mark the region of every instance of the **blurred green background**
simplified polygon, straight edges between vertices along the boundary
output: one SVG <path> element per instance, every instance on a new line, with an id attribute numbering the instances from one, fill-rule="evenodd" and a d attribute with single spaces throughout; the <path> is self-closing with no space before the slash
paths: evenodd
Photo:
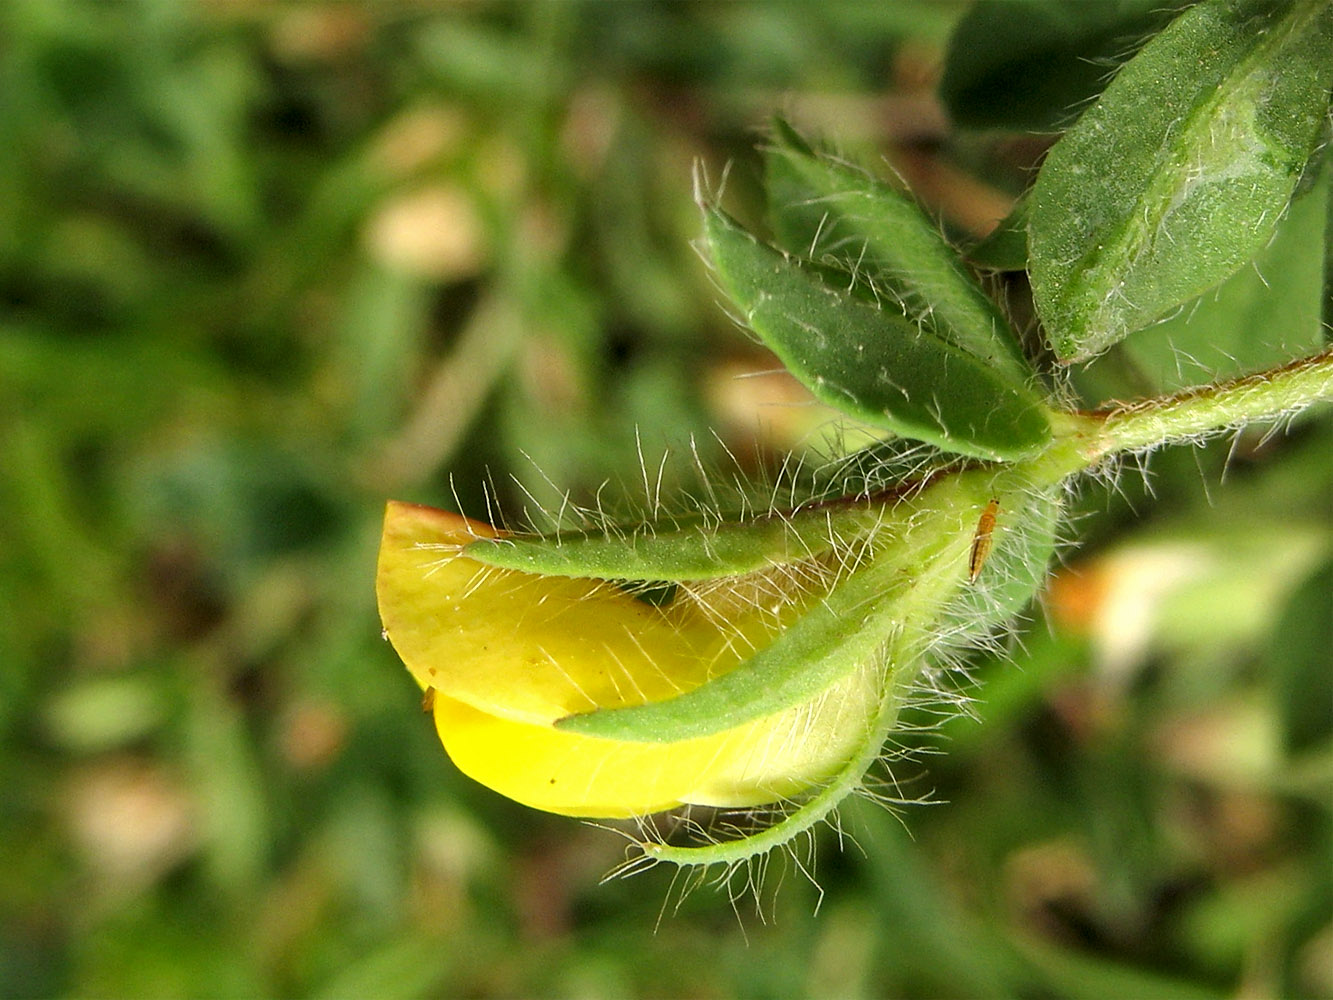
<path id="1" fill-rule="evenodd" d="M 773 859 L 759 906 L 705 885 L 683 902 L 666 869 L 599 886 L 625 849 L 616 835 L 509 803 L 455 773 L 418 709 L 419 694 L 379 633 L 372 584 L 382 503 L 391 496 L 484 513 L 487 476 L 507 511 L 638 479 L 637 437 L 651 457 L 694 436 L 711 462 L 727 447 L 758 472 L 824 419 L 780 378 L 737 379 L 775 366 L 726 317 L 692 248 L 691 170 L 699 159 L 743 212 L 758 203 L 754 143 L 773 111 L 892 162 L 958 236 L 979 235 L 1006 211 L 1050 138 L 951 129 L 934 95 L 954 3 L 342 3 L 7 0 L 0 12 L 0 996 L 745 997 L 1333 996 L 1332 677 L 1333 426 L 1324 412 L 1285 430 L 1156 455 L 1149 488 L 1136 472 L 1084 490 L 1072 532 L 1083 539 L 1006 663 L 979 658 L 975 709 L 923 743 L 947 751 L 899 769 L 904 794 L 946 801 L 894 815 L 853 804 L 812 855 L 822 896 L 790 861 Z"/>

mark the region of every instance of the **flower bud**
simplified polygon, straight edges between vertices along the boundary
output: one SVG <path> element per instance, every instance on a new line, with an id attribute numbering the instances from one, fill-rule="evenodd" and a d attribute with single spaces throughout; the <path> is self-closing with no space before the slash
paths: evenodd
<path id="1" fill-rule="evenodd" d="M 553 724 L 565 716 L 671 698 L 726 672 L 779 629 L 809 595 L 776 590 L 799 578 L 789 567 L 697 587 L 658 607 L 607 581 L 540 575 L 490 567 L 459 553 L 468 543 L 501 534 L 488 526 L 445 511 L 393 502 L 387 508 L 377 590 L 386 633 L 422 688 L 432 688 L 436 724 L 446 749 L 461 771 L 519 802 L 553 812 L 602 818 L 642 815 L 687 803 L 736 807 L 779 801 L 818 781 L 837 767 L 860 741 L 878 708 L 879 678 L 871 668 L 852 672 L 810 701 L 710 736 L 669 743 L 624 742 L 559 731 Z M 809 571 L 807 585 L 821 590 L 820 574 Z"/>
<path id="2" fill-rule="evenodd" d="M 965 591 L 987 585 L 985 572 L 1006 547 L 1005 521 L 1018 511 L 1021 491 L 975 469 L 919 485 L 910 496 L 850 501 L 816 515 L 828 526 L 824 545 L 814 544 L 807 525 L 791 518 L 791 555 L 773 555 L 773 533 L 755 529 L 769 553 L 760 569 L 717 577 L 669 581 L 668 599 L 642 600 L 626 581 L 569 575 L 569 551 L 562 551 L 561 574 L 527 572 L 487 562 L 507 536 L 492 527 L 445 511 L 393 501 L 387 507 L 378 573 L 378 596 L 385 632 L 421 687 L 430 690 L 436 727 L 448 754 L 463 772 L 500 793 L 535 808 L 576 816 L 614 818 L 640 816 L 686 804 L 741 808 L 789 801 L 825 783 L 878 747 L 903 698 Z M 975 527 L 984 514 L 996 548 L 983 568 L 976 555 Z"/>

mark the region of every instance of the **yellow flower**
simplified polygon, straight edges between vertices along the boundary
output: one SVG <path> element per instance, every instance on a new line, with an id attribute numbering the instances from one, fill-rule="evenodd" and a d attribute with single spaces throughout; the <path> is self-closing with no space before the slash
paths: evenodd
<path id="1" fill-rule="evenodd" d="M 461 771 L 504 795 L 535 808 L 576 816 L 614 818 L 639 816 L 685 804 L 742 807 L 778 802 L 807 790 L 834 773 L 866 742 L 878 713 L 883 669 L 874 656 L 805 702 L 709 736 L 666 743 L 628 742 L 558 730 L 553 723 L 569 715 L 665 700 L 698 687 L 734 669 L 825 595 L 834 575 L 813 565 L 798 569 L 787 566 L 681 587 L 676 597 L 660 607 L 639 599 L 613 582 L 529 573 L 487 566 L 461 553 L 468 543 L 503 534 L 484 524 L 434 508 L 394 502 L 387 507 L 378 571 L 378 600 L 386 634 L 422 689 L 432 689 L 435 725 L 446 750 Z"/>

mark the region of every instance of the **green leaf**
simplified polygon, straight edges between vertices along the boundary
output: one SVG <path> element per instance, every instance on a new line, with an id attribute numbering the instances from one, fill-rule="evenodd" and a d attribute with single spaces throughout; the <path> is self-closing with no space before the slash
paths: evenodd
<path id="1" fill-rule="evenodd" d="M 781 118 L 775 121 L 773 143 L 766 152 L 767 189 L 777 245 L 790 254 L 820 262 L 831 261 L 865 279 L 881 296 L 898 300 L 903 310 L 944 340 L 981 359 L 1022 388 L 1034 375 L 1006 319 L 968 272 L 954 249 L 914 199 L 849 163 L 814 151 Z"/>
<path id="2" fill-rule="evenodd" d="M 1030 208 L 1030 198 L 1026 193 L 1015 202 L 1009 214 L 997 224 L 992 232 L 966 252 L 967 259 L 980 269 L 1001 272 L 1026 270 L 1028 266 L 1028 231 Z"/>
<path id="3" fill-rule="evenodd" d="M 1066 363 L 1092 356 L 1221 282 L 1253 257 L 1271 237 L 1321 133 L 1333 74 L 1333 5 L 1326 0 L 1274 3 L 1269 0 L 1207 0 L 1182 15 L 1127 63 L 1099 100 L 1050 152 L 1034 186 L 1030 233 L 1031 275 L 1036 306 L 1057 355 Z"/>
<path id="4" fill-rule="evenodd" d="M 1327 562 L 1295 590 L 1273 627 L 1267 659 L 1274 685 L 1285 748 L 1291 753 L 1299 753 L 1323 744 L 1333 738 L 1333 654 L 1330 650 L 1328 629 L 1333 617 L 1333 562 Z"/>
<path id="5" fill-rule="evenodd" d="M 1326 343 L 1333 342 L 1333 254 L 1329 248 L 1333 246 L 1333 194 L 1326 194 L 1327 204 L 1327 216 L 1325 230 L 1325 259 L 1324 292 L 1322 307 L 1324 339 Z M 1333 173 L 1333 167 L 1326 166 L 1326 173 Z M 1328 184 L 1333 185 L 1333 177 L 1327 177 Z M 1329 162 L 1333 162 L 1333 157 L 1329 157 Z"/>
<path id="6" fill-rule="evenodd" d="M 1100 0 L 1096 2 L 1071 2 L 1067 0 L 987 0 L 973 4 L 959 21 L 950 41 L 939 93 L 953 122 L 968 127 L 1041 131 L 1059 128 L 1104 87 L 1111 67 L 1124 60 L 1136 42 L 1156 32 L 1172 15 L 1171 5 L 1155 0 Z"/>
<path id="7" fill-rule="evenodd" d="M 719 210 L 710 207 L 705 211 L 707 245 L 723 288 L 742 311 L 746 323 L 818 399 L 867 424 L 931 443 L 953 453 L 1008 461 L 1033 452 L 1050 439 L 1049 412 L 1034 393 L 897 311 L 880 309 L 851 292 L 852 278 L 847 275 L 843 291 L 832 286 L 815 266 L 801 264 L 755 239 Z"/>
<path id="8" fill-rule="evenodd" d="M 1156 393 L 1163 393 L 1273 367 L 1320 350 L 1323 343 L 1321 304 L 1327 248 L 1324 231 L 1333 171 L 1326 167 L 1322 181 L 1296 200 L 1280 224 L 1273 239 L 1253 261 L 1203 297 L 1168 320 L 1130 335 L 1119 346 Z"/>

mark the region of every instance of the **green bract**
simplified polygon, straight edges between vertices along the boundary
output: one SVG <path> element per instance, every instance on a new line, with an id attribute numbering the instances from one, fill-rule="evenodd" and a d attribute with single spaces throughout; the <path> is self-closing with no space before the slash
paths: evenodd
<path id="1" fill-rule="evenodd" d="M 787 253 L 817 261 L 832 261 L 863 280 L 893 308 L 893 300 L 933 335 L 984 362 L 1015 386 L 1024 389 L 1034 376 L 1005 317 L 966 271 L 957 253 L 912 198 L 840 159 L 818 154 L 780 120 L 775 123 L 774 143 L 766 153 L 767 190 L 777 243 Z"/>
<path id="2" fill-rule="evenodd" d="M 855 277 L 800 262 L 758 241 L 719 209 L 705 209 L 707 247 L 722 286 L 741 311 L 744 321 L 818 399 L 861 421 L 959 454 L 994 459 L 1011 459 L 1032 453 L 1050 438 L 1048 410 L 1033 390 L 903 312 L 894 302 L 883 308 L 853 292 Z M 843 278 L 842 289 L 830 282 Z"/>
<path id="3" fill-rule="evenodd" d="M 498 540 L 481 540 L 467 547 L 467 556 L 490 565 L 540 574 L 638 581 L 671 580 L 704 580 L 756 571 L 778 563 L 817 556 L 828 550 L 842 532 L 862 530 L 874 512 L 818 507 L 788 513 L 776 512 L 747 519 L 722 520 L 700 515 L 608 531 L 534 536 L 515 535 Z"/>
<path id="4" fill-rule="evenodd" d="M 1031 279 L 1037 308 L 1057 356 L 1067 362 L 1088 358 L 1184 304 L 1240 268 L 1270 239 L 1317 141 L 1328 112 L 1333 69 L 1333 4 L 1326 0 L 1206 0 L 1179 17 L 1124 66 L 1102 96 L 1051 150 L 1033 189 L 1030 228 Z"/>

